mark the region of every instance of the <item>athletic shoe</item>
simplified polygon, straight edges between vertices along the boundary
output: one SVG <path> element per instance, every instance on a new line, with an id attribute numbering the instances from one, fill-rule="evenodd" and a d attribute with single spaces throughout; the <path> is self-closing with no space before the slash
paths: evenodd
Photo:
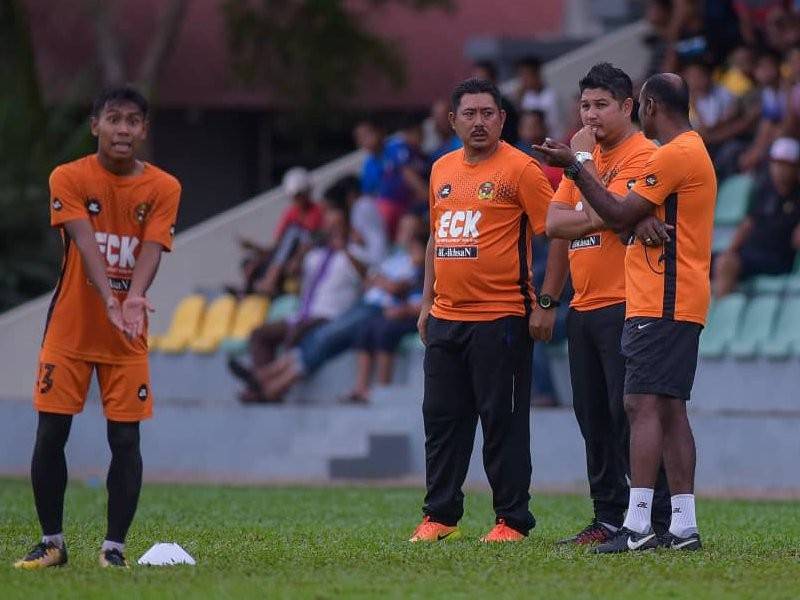
<path id="1" fill-rule="evenodd" d="M 518 542 L 524 540 L 526 536 L 520 532 L 512 528 L 506 524 L 504 519 L 498 519 L 496 524 L 493 529 L 484 536 L 480 538 L 481 542 L 491 543 L 498 542 Z"/>
<path id="2" fill-rule="evenodd" d="M 568 538 L 562 539 L 555 543 L 558 545 L 587 545 L 599 543 L 604 543 L 608 541 L 613 537 L 615 532 L 610 529 L 595 519 L 582 530 L 573 536 Z"/>
<path id="3" fill-rule="evenodd" d="M 696 551 L 701 549 L 702 545 L 700 537 L 698 533 L 693 533 L 686 537 L 680 537 L 675 535 L 670 532 L 668 532 L 661 538 L 660 543 L 662 547 L 675 550 L 692 551 Z"/>
<path id="4" fill-rule="evenodd" d="M 422 521 L 417 527 L 408 542 L 433 542 L 459 539 L 461 536 L 461 530 L 456 526 L 449 526 L 433 521 L 429 516 L 425 516 Z"/>
<path id="5" fill-rule="evenodd" d="M 593 548 L 593 553 L 601 554 L 612 553 L 620 553 L 632 551 L 640 551 L 656 549 L 659 545 L 659 541 L 657 535 L 651 530 L 647 533 L 642 534 L 631 530 L 623 526 L 610 540 Z"/>
<path id="6" fill-rule="evenodd" d="M 99 563 L 101 567 L 115 567 L 128 568 L 129 566 L 123 554 L 118 549 L 115 548 L 101 551 L 99 558 Z"/>
<path id="7" fill-rule="evenodd" d="M 14 567 L 20 569 L 32 570 L 50 567 L 54 567 L 66 565 L 68 560 L 66 546 L 60 547 L 50 542 L 46 543 L 42 542 L 34 546 L 30 552 L 22 559 L 14 563 Z"/>

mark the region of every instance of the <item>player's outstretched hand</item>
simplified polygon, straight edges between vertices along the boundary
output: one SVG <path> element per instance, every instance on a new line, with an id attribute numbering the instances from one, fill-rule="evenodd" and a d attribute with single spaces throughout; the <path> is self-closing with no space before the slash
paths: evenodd
<path id="1" fill-rule="evenodd" d="M 674 226 L 665 223 L 653 215 L 650 215 L 638 223 L 635 228 L 634 232 L 637 238 L 641 240 L 645 245 L 652 246 L 659 246 L 670 241 L 669 231 L 674 229 Z"/>
<path id="2" fill-rule="evenodd" d="M 146 312 L 154 312 L 154 308 L 146 298 L 141 296 L 128 296 L 124 301 L 122 305 L 122 319 L 125 333 L 132 338 L 140 337 L 143 334 L 146 321 Z"/>
<path id="3" fill-rule="evenodd" d="M 112 324 L 121 331 L 125 333 L 125 327 L 123 322 L 122 307 L 119 301 L 115 296 L 111 295 L 106 302 L 107 315 Z"/>
<path id="4" fill-rule="evenodd" d="M 546 137 L 545 143 L 541 145 L 532 145 L 533 149 L 541 153 L 544 157 L 545 162 L 551 166 L 560 167 L 567 167 L 575 162 L 575 154 L 569 146 Z"/>

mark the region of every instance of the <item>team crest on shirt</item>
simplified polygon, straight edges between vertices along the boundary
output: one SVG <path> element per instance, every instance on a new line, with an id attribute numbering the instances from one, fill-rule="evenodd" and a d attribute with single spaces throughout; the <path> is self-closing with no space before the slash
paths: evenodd
<path id="1" fill-rule="evenodd" d="M 170 226 L 169 233 L 170 237 L 174 237 L 175 233 L 175 224 L 173 224 Z"/>
<path id="2" fill-rule="evenodd" d="M 481 200 L 492 200 L 494 197 L 495 187 L 493 183 L 488 181 L 481 184 L 478 189 L 478 198 Z"/>
<path id="3" fill-rule="evenodd" d="M 88 198 L 85 203 L 86 208 L 89 214 L 93 216 L 96 216 L 100 214 L 102 210 L 101 204 L 99 200 L 95 198 Z"/>
<path id="4" fill-rule="evenodd" d="M 59 198 L 55 198 L 52 202 L 52 206 L 53 210 L 58 211 L 62 210 L 63 206 L 62 202 Z"/>
<path id="5" fill-rule="evenodd" d="M 626 186 L 628 190 L 632 190 L 635 185 L 636 181 L 636 180 L 634 177 L 633 179 L 629 179 L 626 184 Z"/>
<path id="6" fill-rule="evenodd" d="M 134 217 L 137 223 L 142 224 L 145 222 L 148 217 L 152 207 L 152 204 L 148 203 L 140 203 L 135 207 L 134 212 Z"/>
<path id="7" fill-rule="evenodd" d="M 442 199 L 448 198 L 452 191 L 452 184 L 447 183 L 442 185 L 438 192 L 438 197 Z"/>
<path id="8" fill-rule="evenodd" d="M 147 400 L 148 394 L 149 394 L 148 387 L 146 384 L 142 384 L 139 388 L 137 394 L 139 400 L 143 402 Z"/>
<path id="9" fill-rule="evenodd" d="M 658 181 L 656 176 L 655 174 L 651 174 L 646 176 L 644 181 L 647 186 L 651 187 L 656 185 Z"/>

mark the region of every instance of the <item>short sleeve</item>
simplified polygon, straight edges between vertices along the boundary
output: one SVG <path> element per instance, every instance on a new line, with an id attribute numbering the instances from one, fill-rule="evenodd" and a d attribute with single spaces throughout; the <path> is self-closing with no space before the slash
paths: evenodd
<path id="1" fill-rule="evenodd" d="M 171 250 L 174 236 L 181 191 L 181 186 L 174 178 L 170 178 L 160 189 L 152 210 L 151 216 L 146 222 L 143 241 L 159 243 L 167 251 Z"/>
<path id="2" fill-rule="evenodd" d="M 638 195 L 652 203 L 659 206 L 663 204 L 668 196 L 676 192 L 683 180 L 687 171 L 687 164 L 682 164 L 682 154 L 679 148 L 674 144 L 667 144 L 656 149 L 641 171 L 632 189 Z"/>
<path id="3" fill-rule="evenodd" d="M 634 188 L 640 175 L 645 172 L 654 150 L 648 149 L 633 156 L 626 160 L 624 165 L 608 183 L 607 188 L 613 194 L 623 197 Z"/>
<path id="4" fill-rule="evenodd" d="M 581 197 L 580 192 L 574 182 L 562 175 L 560 183 L 553 196 L 551 201 L 568 205 L 574 208 L 578 203 Z"/>
<path id="5" fill-rule="evenodd" d="M 547 212 L 553 191 L 549 181 L 537 163 L 532 161 L 523 169 L 518 186 L 518 197 L 523 210 L 528 216 L 534 233 L 538 235 L 545 232 L 546 218 Z"/>
<path id="6" fill-rule="evenodd" d="M 51 226 L 55 227 L 60 226 L 69 221 L 89 218 L 79 187 L 75 181 L 73 174 L 68 172 L 63 166 L 59 166 L 52 172 L 49 180 L 50 194 L 50 216 Z"/>

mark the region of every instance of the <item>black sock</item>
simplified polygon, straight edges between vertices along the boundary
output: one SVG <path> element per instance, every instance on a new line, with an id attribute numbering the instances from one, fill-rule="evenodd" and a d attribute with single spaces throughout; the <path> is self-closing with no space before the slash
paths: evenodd
<path id="1" fill-rule="evenodd" d="M 108 421 L 108 439 L 112 454 L 112 459 L 107 478 L 108 502 L 108 527 L 105 539 L 123 544 L 136 511 L 142 482 L 142 460 L 140 450 L 139 422 L 128 423 Z"/>
<path id="2" fill-rule="evenodd" d="M 53 535 L 62 533 L 64 497 L 67 480 L 67 469 L 64 449 L 70 431 L 72 416 L 43 412 L 39 412 L 36 440 L 31 465 L 31 478 L 36 508 L 43 535 Z"/>

